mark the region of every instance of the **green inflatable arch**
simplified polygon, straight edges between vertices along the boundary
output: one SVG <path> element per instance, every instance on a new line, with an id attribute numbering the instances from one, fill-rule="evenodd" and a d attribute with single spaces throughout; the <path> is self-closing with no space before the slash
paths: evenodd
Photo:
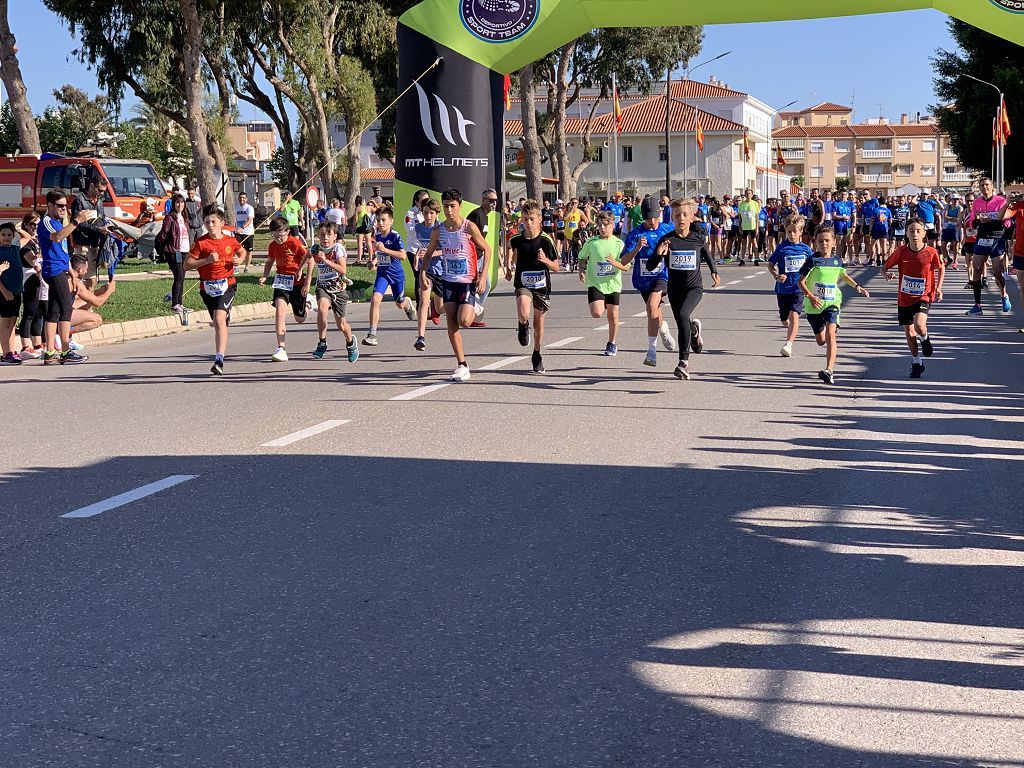
<path id="1" fill-rule="evenodd" d="M 409 204 L 416 189 L 423 188 L 438 196 L 443 188 L 458 187 L 466 198 L 463 213 L 474 209 L 484 188 L 502 189 L 503 77 L 595 27 L 629 27 L 756 22 L 842 16 L 933 8 L 1024 46 L 1024 0 L 860 0 L 855 4 L 832 4 L 818 0 L 732 0 L 726 4 L 702 0 L 423 0 L 400 17 L 397 30 L 400 92 L 421 77 L 398 105 L 395 198 L 399 211 Z M 488 235 L 493 247 L 498 239 L 497 215 L 492 213 Z M 492 286 L 497 278 L 497 262 L 493 259 Z M 439 57 L 440 65 L 429 69 Z"/>

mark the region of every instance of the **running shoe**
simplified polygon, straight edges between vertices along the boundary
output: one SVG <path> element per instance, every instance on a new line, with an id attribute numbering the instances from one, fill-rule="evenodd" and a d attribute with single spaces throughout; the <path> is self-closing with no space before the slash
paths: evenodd
<path id="1" fill-rule="evenodd" d="M 414 304 L 410 301 L 406 306 L 404 310 L 406 315 L 409 320 L 413 321 L 417 321 L 417 313 Z"/>
<path id="2" fill-rule="evenodd" d="M 830 370 L 826 369 L 818 372 L 818 377 L 825 383 L 831 385 L 835 383 L 834 373 Z"/>
<path id="3" fill-rule="evenodd" d="M 659 328 L 659 337 L 665 349 L 670 352 L 673 352 L 677 350 L 676 341 L 671 335 L 667 321 L 663 320 Z"/>
<path id="4" fill-rule="evenodd" d="M 704 347 L 704 344 L 701 333 L 702 329 L 702 322 L 696 319 L 691 322 L 691 334 L 690 347 L 692 352 L 697 353 L 701 353 Z"/>
<path id="5" fill-rule="evenodd" d="M 316 348 L 312 353 L 313 358 L 322 359 L 327 351 L 328 347 L 326 340 L 319 340 Z"/>
<path id="6" fill-rule="evenodd" d="M 970 281 L 969 281 L 964 284 L 964 290 L 971 290 L 972 287 Z"/>
<path id="7" fill-rule="evenodd" d="M 84 351 L 85 347 L 71 339 L 69 342 L 69 351 L 79 352 Z"/>
<path id="8" fill-rule="evenodd" d="M 533 372 L 537 374 L 545 374 L 545 369 L 540 352 L 535 350 L 531 357 Z"/>
<path id="9" fill-rule="evenodd" d="M 367 336 L 363 339 L 362 344 L 369 346 L 378 346 L 378 337 L 374 334 L 367 334 Z"/>
<path id="10" fill-rule="evenodd" d="M 617 352 L 617 345 L 611 342 L 608 342 L 605 349 L 603 353 L 604 356 L 610 356 L 608 357 L 616 356 Z"/>
<path id="11" fill-rule="evenodd" d="M 14 352 L 9 352 L 0 357 L 0 365 L 19 365 L 23 362 L 19 354 Z"/>
<path id="12" fill-rule="evenodd" d="M 646 356 L 643 362 L 644 365 L 652 367 L 657 367 L 657 355 L 656 351 L 649 351 Z"/>
<path id="13" fill-rule="evenodd" d="M 183 305 L 177 304 L 179 305 L 173 305 L 171 308 L 174 313 L 179 315 L 183 313 L 184 309 Z"/>
<path id="14" fill-rule="evenodd" d="M 982 279 L 982 286 L 986 288 L 988 287 L 988 279 L 986 275 Z"/>
<path id="15" fill-rule="evenodd" d="M 787 341 L 780 350 L 783 357 L 792 357 L 793 351 L 793 345 L 791 341 Z"/>
<path id="16" fill-rule="evenodd" d="M 224 364 L 222 360 L 216 359 L 215 360 L 210 370 L 213 375 L 218 376 L 224 376 Z"/>
<path id="17" fill-rule="evenodd" d="M 517 338 L 520 345 L 524 347 L 528 346 L 532 340 L 528 323 L 518 323 Z"/>
<path id="18" fill-rule="evenodd" d="M 925 369 L 925 365 L 918 363 L 913 363 L 910 371 L 909 378 L 920 379 Z"/>
<path id="19" fill-rule="evenodd" d="M 426 347 L 425 340 L 424 336 L 419 336 L 414 344 L 414 348 L 418 351 L 424 351 Z"/>
<path id="20" fill-rule="evenodd" d="M 449 381 L 458 382 L 463 382 L 468 381 L 471 377 L 470 371 L 468 365 L 462 364 L 457 367 L 450 377 Z"/>
<path id="21" fill-rule="evenodd" d="M 164 302 L 170 303 L 172 300 L 172 294 L 168 292 L 163 299 Z"/>
<path id="22" fill-rule="evenodd" d="M 60 361 L 60 355 L 55 351 L 51 353 L 49 352 L 44 352 L 43 359 L 43 364 L 45 365 L 58 364 Z"/>
<path id="23" fill-rule="evenodd" d="M 30 347 L 26 347 L 21 351 L 20 356 L 23 360 L 28 359 L 40 359 L 43 353 L 37 350 Z"/>
<path id="24" fill-rule="evenodd" d="M 469 326 L 472 328 L 486 328 L 487 326 L 485 322 L 479 321 L 475 321 Z"/>
<path id="25" fill-rule="evenodd" d="M 688 364 L 684 361 L 680 361 L 677 365 L 672 374 L 678 379 L 683 380 L 690 380 L 690 375 L 688 369 Z"/>
<path id="26" fill-rule="evenodd" d="M 1009 299 L 1009 297 L 1004 295 L 1002 298 L 1002 311 L 1005 313 L 1009 313 L 1012 309 L 1012 305 Z"/>
<path id="27" fill-rule="evenodd" d="M 933 346 L 932 342 L 930 338 L 922 338 L 921 341 L 922 352 L 925 357 L 931 357 L 933 354 Z"/>
<path id="28" fill-rule="evenodd" d="M 746 261 L 744 259 L 740 258 L 737 263 L 738 264 L 736 265 L 741 267 L 746 265 Z"/>
<path id="29" fill-rule="evenodd" d="M 429 310 L 429 318 L 435 325 L 439 325 L 441 314 L 435 310 L 432 304 Z"/>
<path id="30" fill-rule="evenodd" d="M 288 362 L 288 356 L 286 351 L 284 347 L 278 347 L 275 352 L 271 357 L 272 362 Z"/>
<path id="31" fill-rule="evenodd" d="M 359 353 L 358 346 L 353 338 L 352 342 L 346 344 L 349 363 L 355 363 L 359 358 Z"/>
<path id="32" fill-rule="evenodd" d="M 69 351 L 62 353 L 59 361 L 61 365 L 68 364 L 77 364 L 86 362 L 89 358 L 86 356 L 80 355 L 76 350 L 69 350 Z"/>
<path id="33" fill-rule="evenodd" d="M 983 315 L 983 310 L 979 305 L 975 305 L 965 312 L 965 316 L 979 316 Z"/>

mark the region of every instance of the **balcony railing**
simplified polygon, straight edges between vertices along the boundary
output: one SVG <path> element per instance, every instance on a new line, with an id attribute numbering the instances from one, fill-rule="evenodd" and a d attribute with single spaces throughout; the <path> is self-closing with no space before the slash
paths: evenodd
<path id="1" fill-rule="evenodd" d="M 892 149 L 862 149 L 859 150 L 860 156 L 866 159 L 892 158 Z"/>
<path id="2" fill-rule="evenodd" d="M 805 156 L 805 151 L 802 149 L 789 149 L 783 148 L 782 152 L 784 159 L 803 159 Z"/>
<path id="3" fill-rule="evenodd" d="M 857 182 L 860 184 L 887 184 L 892 183 L 892 174 L 857 174 Z"/>
<path id="4" fill-rule="evenodd" d="M 949 147 L 944 147 L 942 153 L 942 157 L 955 157 L 955 153 L 953 149 Z"/>
<path id="5" fill-rule="evenodd" d="M 968 182 L 972 181 L 972 174 L 968 172 L 956 172 L 950 173 L 942 172 L 942 178 L 944 182 Z"/>

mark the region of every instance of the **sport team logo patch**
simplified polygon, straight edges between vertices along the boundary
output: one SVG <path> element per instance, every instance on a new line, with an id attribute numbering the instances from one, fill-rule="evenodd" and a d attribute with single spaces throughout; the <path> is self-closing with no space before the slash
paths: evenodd
<path id="1" fill-rule="evenodd" d="M 528 32 L 537 19 L 539 0 L 460 0 L 460 14 L 463 24 L 475 37 L 486 42 L 499 43 L 508 42 L 516 39 Z M 1013 2 L 1018 0 L 1007 0 Z"/>
<path id="2" fill-rule="evenodd" d="M 992 3 L 1005 10 L 1016 13 L 1024 13 L 1024 0 L 991 0 Z"/>

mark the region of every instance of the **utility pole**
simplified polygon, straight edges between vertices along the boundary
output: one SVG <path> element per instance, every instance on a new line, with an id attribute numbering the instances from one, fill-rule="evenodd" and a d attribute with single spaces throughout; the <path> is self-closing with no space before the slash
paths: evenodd
<path id="1" fill-rule="evenodd" d="M 672 197 L 671 178 L 671 159 L 670 126 L 671 90 L 671 65 L 666 69 L 665 102 L 665 123 L 664 127 L 666 147 L 665 166 L 665 183 L 666 195 L 670 198 Z"/>

